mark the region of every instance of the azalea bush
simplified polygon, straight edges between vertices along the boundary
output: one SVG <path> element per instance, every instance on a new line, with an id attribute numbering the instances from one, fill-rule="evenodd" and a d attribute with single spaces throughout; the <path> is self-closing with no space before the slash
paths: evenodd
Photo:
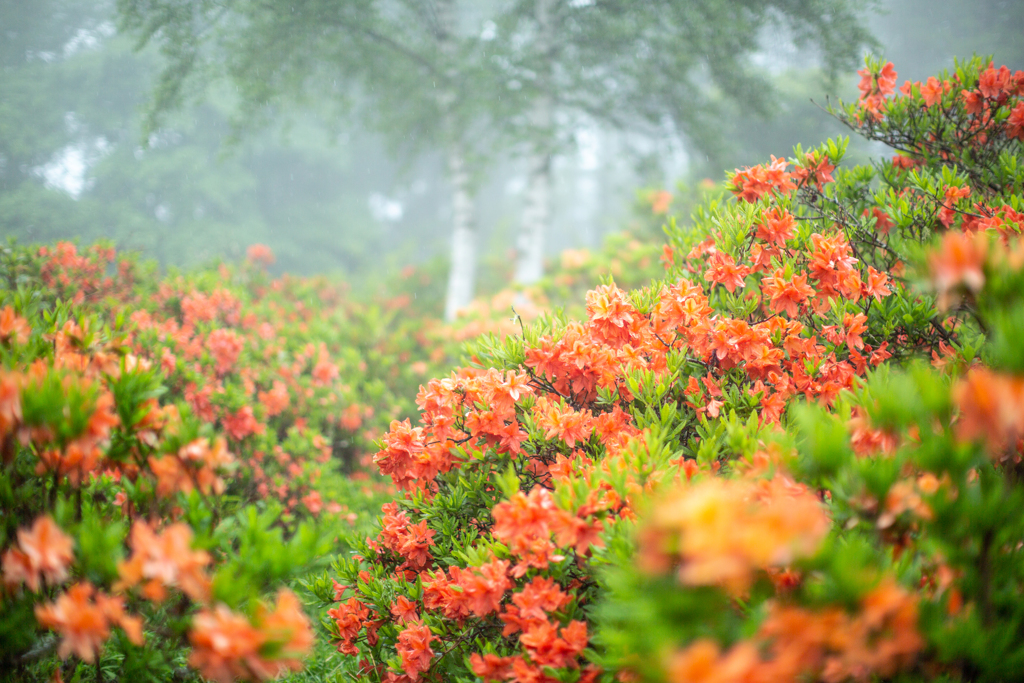
<path id="1" fill-rule="evenodd" d="M 265 269 L 274 256 L 264 247 L 251 248 L 248 262 L 161 277 L 153 267 L 101 244 L 84 249 L 63 243 L 38 249 L 8 245 L 0 255 L 0 452 L 0 562 L 0 668 L 22 680 L 88 676 L 90 680 L 191 678 L 264 680 L 300 668 L 313 643 L 313 628 L 290 585 L 327 561 L 349 529 L 363 527 L 388 494 L 388 486 L 364 471 L 371 441 L 382 425 L 413 410 L 408 394 L 437 361 L 415 338 L 416 322 L 401 318 L 393 305 L 352 301 L 342 284 L 325 279 L 269 278 Z"/>
<path id="2" fill-rule="evenodd" d="M 609 284 L 588 292 L 585 321 L 541 319 L 514 336 L 486 338 L 476 345 L 475 364 L 425 384 L 418 394 L 419 422 L 394 421 L 373 460 L 403 494 L 384 508 L 380 530 L 313 584 L 339 651 L 358 662 L 358 675 L 374 680 L 588 681 L 593 680 L 840 680 L 896 677 L 1005 679 L 1019 662 L 1020 517 L 1021 355 L 1013 340 L 1024 332 L 1021 230 L 1023 75 L 974 60 L 928 84 L 908 84 L 896 98 L 894 67 L 873 62 L 862 73 L 861 100 L 835 112 L 856 131 L 895 147 L 900 153 L 871 167 L 842 168 L 842 139 L 731 175 L 731 200 L 709 200 L 686 227 L 670 227 L 664 279 L 629 293 Z"/>

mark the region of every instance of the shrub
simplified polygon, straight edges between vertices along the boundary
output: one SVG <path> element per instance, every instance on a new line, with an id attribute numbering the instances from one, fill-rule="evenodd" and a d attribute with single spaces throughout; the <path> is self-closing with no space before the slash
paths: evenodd
<path id="1" fill-rule="evenodd" d="M 609 284 L 588 292 L 585 322 L 543 320 L 514 337 L 484 339 L 477 346 L 478 364 L 426 383 L 417 397 L 421 422 L 393 422 L 374 460 L 404 494 L 384 509 L 380 532 L 336 565 L 337 583 L 324 576 L 315 586 L 340 651 L 360 659 L 360 674 L 374 680 L 588 681 L 599 679 L 739 680 L 889 678 L 904 672 L 926 677 L 1005 678 L 1018 665 L 1020 516 L 1016 472 L 1020 455 L 1020 379 L 1000 373 L 1020 371 L 1021 356 L 1011 341 L 1023 333 L 1019 248 L 1022 150 L 1018 125 L 1024 75 L 995 70 L 976 58 L 935 84 L 907 85 L 896 99 L 894 68 L 872 62 L 862 74 L 862 99 L 837 114 L 858 131 L 896 146 L 903 155 L 872 167 L 838 168 L 845 144 L 840 140 L 732 175 L 733 201 L 712 201 L 697 211 L 692 229 L 671 228 L 666 279 L 628 294 Z M 916 364 L 923 357 L 953 373 L 981 360 L 993 367 L 956 381 L 951 400 L 950 380 Z M 916 286 L 914 275 L 932 253 L 934 290 Z"/>
<path id="2" fill-rule="evenodd" d="M 100 244 L 86 249 L 65 243 L 36 250 L 10 245 L 3 250 L 0 274 L 8 286 L 0 292 L 0 552 L 3 580 L 0 607 L 0 668 L 20 680 L 42 680 L 53 675 L 140 680 L 196 677 L 187 666 L 214 680 L 265 679 L 300 667 L 314 636 L 302 604 L 285 586 L 325 563 L 345 528 L 368 524 L 368 510 L 386 500 L 387 487 L 360 470 L 371 435 L 391 419 L 410 413 L 412 401 L 402 398 L 437 361 L 415 339 L 416 324 L 385 306 L 351 301 L 340 284 L 326 279 L 269 279 L 263 269 L 272 257 L 265 248 L 252 250 L 249 263 L 160 278 L 155 269 Z"/>

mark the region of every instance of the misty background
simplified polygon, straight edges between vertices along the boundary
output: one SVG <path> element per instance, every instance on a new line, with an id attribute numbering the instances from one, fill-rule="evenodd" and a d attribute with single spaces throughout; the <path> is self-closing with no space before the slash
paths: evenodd
<path id="1" fill-rule="evenodd" d="M 443 274 L 452 237 L 452 195 L 445 151 L 428 132 L 417 138 L 381 134 L 393 111 L 341 110 L 338 100 L 370 100 L 373 92 L 346 92 L 336 79 L 318 87 L 343 91 L 320 97 L 308 90 L 240 119 L 237 87 L 215 76 L 186 82 L 177 106 L 152 116 L 167 58 L 153 40 L 138 52 L 139 32 L 124 33 L 115 0 L 0 0 L 0 234 L 31 244 L 73 238 L 85 243 L 105 237 L 169 266 L 187 266 L 217 258 L 241 258 L 250 244 L 265 243 L 276 253 L 275 272 L 341 272 L 354 284 L 393 274 L 408 264 L 430 264 Z M 778 94 L 766 118 L 739 104 L 723 102 L 717 128 L 702 143 L 673 128 L 613 126 L 595 116 L 553 117 L 561 133 L 550 157 L 550 218 L 542 252 L 550 256 L 565 248 L 596 247 L 604 235 L 627 228 L 641 191 L 692 186 L 706 177 L 718 182 L 727 170 L 790 154 L 794 144 L 813 145 L 845 131 L 820 108 L 828 96 L 855 99 L 857 77 L 847 69 L 830 84 L 819 51 L 797 47 L 793 34 L 770 27 L 761 31 L 748 63 L 772 81 Z M 923 80 L 953 65 L 953 58 L 992 53 L 995 63 L 1024 69 L 1024 1 L 886 0 L 866 9 L 863 17 L 878 46 L 873 52 L 895 63 L 900 79 Z M 521 144 L 493 139 L 485 122 L 470 177 L 478 231 L 479 287 L 498 287 L 510 280 L 528 187 L 530 161 Z M 459 34 L 485 54 L 509 28 L 492 14 L 497 3 L 481 0 L 458 16 Z M 849 154 L 859 161 L 880 150 L 855 145 Z M 509 78 L 510 110 L 517 84 Z M 592 2 L 565 0 L 583 9 Z"/>

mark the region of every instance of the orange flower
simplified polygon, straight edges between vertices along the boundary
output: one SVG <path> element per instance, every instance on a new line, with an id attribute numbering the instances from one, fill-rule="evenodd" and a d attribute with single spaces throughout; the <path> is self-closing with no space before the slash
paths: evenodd
<path id="1" fill-rule="evenodd" d="M 1024 141 L 1024 101 L 1017 104 L 1010 114 L 1005 124 L 1007 137 Z"/>
<path id="2" fill-rule="evenodd" d="M 166 497 L 172 496 L 179 491 L 189 494 L 195 487 L 208 496 L 211 492 L 219 494 L 224 491 L 224 482 L 217 473 L 234 464 L 234 458 L 227 450 L 226 441 L 221 437 L 214 439 L 212 449 L 208 440 L 204 438 L 199 438 L 181 447 L 176 454 L 165 454 L 161 456 L 150 456 L 148 462 L 151 470 L 157 478 L 157 494 Z"/>
<path id="3" fill-rule="evenodd" d="M 414 623 L 407 624 L 405 629 L 399 633 L 396 646 L 397 651 L 401 658 L 402 666 L 406 675 L 413 681 L 419 680 L 421 674 L 427 670 L 434 655 L 433 651 L 430 647 L 430 643 L 435 639 L 429 628 L 424 623 Z"/>
<path id="4" fill-rule="evenodd" d="M 959 438 L 967 441 L 978 439 L 987 442 L 990 452 L 997 455 L 1009 444 L 1024 435 L 1024 378 L 1002 375 L 985 368 L 977 368 L 969 371 L 966 376 L 953 387 L 952 397 L 959 410 L 956 431 Z"/>
<path id="5" fill-rule="evenodd" d="M 262 434 L 265 430 L 265 425 L 256 419 L 252 407 L 247 405 L 233 412 L 225 414 L 221 419 L 222 424 L 227 434 L 237 441 L 241 441 L 251 434 Z"/>
<path id="6" fill-rule="evenodd" d="M 928 78 L 927 82 L 919 88 L 926 107 L 930 107 L 941 102 L 942 96 L 951 91 L 952 85 L 949 81 L 939 81 L 934 76 Z"/>
<path id="7" fill-rule="evenodd" d="M 258 391 L 258 400 L 265 408 L 268 417 L 272 417 L 282 412 L 289 406 L 290 398 L 287 388 L 283 382 L 275 380 L 272 387 L 269 391 Z"/>
<path id="8" fill-rule="evenodd" d="M 774 207 L 764 212 L 762 222 L 756 225 L 756 238 L 784 248 L 787 240 L 795 236 L 795 219 L 787 210 Z"/>
<path id="9" fill-rule="evenodd" d="M 588 292 L 586 296 L 587 312 L 590 318 L 590 323 L 599 338 L 611 345 L 617 347 L 630 341 L 634 327 L 640 316 L 624 292 L 613 285 L 602 285 Z"/>
<path id="10" fill-rule="evenodd" d="M 705 273 L 705 279 L 710 282 L 722 284 L 731 294 L 738 288 L 743 288 L 745 284 L 744 279 L 749 273 L 749 267 L 735 264 L 731 256 L 717 251 L 708 260 L 708 269 Z"/>
<path id="11" fill-rule="evenodd" d="M 972 292 L 977 293 L 984 286 L 985 279 L 983 268 L 988 249 L 987 237 L 981 233 L 970 235 L 952 231 L 945 234 L 938 250 L 932 252 L 929 258 L 934 283 L 939 294 L 939 306 L 944 309 L 949 306 L 949 292 L 962 283 Z"/>
<path id="12" fill-rule="evenodd" d="M 274 663 L 278 670 L 275 675 L 279 675 L 288 670 L 296 671 L 302 668 L 302 659 L 309 654 L 313 646 L 314 636 L 308 619 L 302 609 L 299 601 L 292 591 L 282 589 L 278 594 L 274 611 L 268 611 L 262 604 L 257 608 L 256 623 L 263 637 L 265 645 L 273 645 L 275 654 Z"/>
<path id="13" fill-rule="evenodd" d="M 31 329 L 27 321 L 16 313 L 13 307 L 8 305 L 0 309 L 0 341 L 19 343 L 25 343 L 31 333 Z"/>
<path id="14" fill-rule="evenodd" d="M 777 475 L 772 480 L 758 481 L 711 479 L 682 489 L 656 509 L 641 539 L 641 563 L 650 568 L 666 567 L 667 556 L 678 555 L 683 561 L 679 568 L 679 580 L 692 585 L 718 584 L 734 592 L 742 592 L 750 583 L 753 571 L 787 565 L 797 558 L 812 555 L 829 530 L 830 524 L 823 508 L 815 496 L 804 487 Z"/>
<path id="15" fill-rule="evenodd" d="M 33 591 L 39 591 L 43 579 L 51 586 L 58 584 L 68 577 L 68 566 L 73 560 L 73 540 L 65 534 L 49 516 L 40 516 L 30 529 L 20 528 L 17 533 L 17 546 L 5 552 L 2 560 L 4 585 L 14 586 L 24 583 Z"/>
<path id="16" fill-rule="evenodd" d="M 41 626 L 57 631 L 62 637 L 58 650 L 59 657 L 65 658 L 72 652 L 86 662 L 91 663 L 95 660 L 109 635 L 111 625 L 119 625 L 135 645 L 143 644 L 142 623 L 138 618 L 125 615 L 121 598 L 112 598 L 95 591 L 91 584 L 85 582 L 75 584 L 65 593 L 59 596 L 55 602 L 37 606 L 34 611 Z"/>
<path id="17" fill-rule="evenodd" d="M 277 673 L 276 668 L 260 657 L 259 650 L 265 641 L 265 636 L 243 616 L 233 612 L 224 605 L 218 605 L 212 610 L 202 610 L 195 617 L 188 637 L 193 647 L 188 664 L 200 671 L 203 677 L 221 683 L 231 683 L 239 678 L 250 680 L 262 680 L 273 678 Z"/>
<path id="18" fill-rule="evenodd" d="M 795 275 L 787 282 L 784 269 L 777 269 L 773 275 L 762 279 L 762 293 L 770 298 L 770 309 L 777 313 L 784 312 L 793 319 L 798 315 L 800 305 L 815 293 L 814 289 L 807 284 L 807 275 Z"/>
<path id="19" fill-rule="evenodd" d="M 218 328 L 211 332 L 207 340 L 207 346 L 216 363 L 216 371 L 220 376 L 230 371 L 236 362 L 244 346 L 244 340 L 233 330 Z"/>
<path id="20" fill-rule="evenodd" d="M 654 215 L 662 215 L 667 213 L 673 199 L 673 197 L 671 193 L 665 190 L 661 190 L 653 193 L 651 197 L 651 210 Z"/>
<path id="21" fill-rule="evenodd" d="M 172 524 L 157 535 L 145 521 L 135 521 L 129 538 L 133 553 L 128 560 L 117 565 L 121 579 L 116 588 L 121 589 L 134 586 L 146 580 L 143 591 L 151 600 L 162 601 L 166 596 L 166 588 L 177 587 L 195 601 L 202 602 L 208 598 L 210 582 L 203 569 L 212 561 L 210 555 L 204 550 L 192 551 L 191 546 L 192 532 L 188 525 L 181 523 Z"/>
<path id="22" fill-rule="evenodd" d="M 23 381 L 22 375 L 0 371 L 0 444 L 6 442 L 9 436 L 13 439 L 13 432 L 20 426 L 22 421 L 21 388 Z M 5 450 L 4 459 L 6 463 L 9 454 Z"/>
<path id="23" fill-rule="evenodd" d="M 327 611 L 327 615 L 333 619 L 338 630 L 341 642 L 338 647 L 339 652 L 350 655 L 357 655 L 358 651 L 354 642 L 367 620 L 370 613 L 367 607 L 354 597 L 332 609 Z M 426 602 L 428 582 L 424 580 L 424 599 Z M 336 598 L 339 602 L 341 597 L 336 594 Z"/>
<path id="24" fill-rule="evenodd" d="M 247 252 L 247 259 L 254 264 L 266 267 L 275 263 L 275 256 L 272 250 L 266 245 L 257 243 L 248 247 Z"/>
<path id="25" fill-rule="evenodd" d="M 717 643 L 709 639 L 703 638 L 695 641 L 683 650 L 671 655 L 666 666 L 667 680 L 671 683 L 738 683 L 748 680 L 758 660 L 756 648 L 752 644 L 744 642 L 737 644 L 726 653 L 722 653 Z"/>

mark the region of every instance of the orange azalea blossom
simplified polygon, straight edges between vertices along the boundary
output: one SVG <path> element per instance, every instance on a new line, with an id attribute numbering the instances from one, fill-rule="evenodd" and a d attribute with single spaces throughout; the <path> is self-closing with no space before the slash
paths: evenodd
<path id="1" fill-rule="evenodd" d="M 940 103 L 943 96 L 951 91 L 953 85 L 948 81 L 940 81 L 934 77 L 929 77 L 926 83 L 920 86 L 919 90 L 926 106 L 930 107 Z"/>
<path id="2" fill-rule="evenodd" d="M 856 72 L 862 77 L 858 87 L 861 93 L 858 104 L 873 118 L 877 120 L 882 118 L 881 111 L 885 103 L 885 99 L 894 93 L 897 76 L 893 63 L 887 62 L 877 73 L 866 68 Z"/>
<path id="3" fill-rule="evenodd" d="M 557 507 L 551 494 L 547 489 L 537 486 L 527 495 L 518 490 L 508 501 L 497 504 L 492 511 L 495 523 L 492 532 L 495 538 L 507 544 L 512 552 L 522 559 L 511 572 L 517 578 L 523 576 L 530 567 L 545 568 L 553 561 L 560 561 L 564 556 L 556 553 L 558 548 L 574 548 L 579 555 L 585 553 L 589 546 L 600 542 L 598 534 L 602 527 L 599 519 L 589 523 L 577 516 Z"/>
<path id="4" fill-rule="evenodd" d="M 104 391 L 97 396 L 94 408 L 83 433 L 65 443 L 63 448 L 56 446 L 40 451 L 36 473 L 53 472 L 60 476 L 66 476 L 72 485 L 79 486 L 94 472 L 103 455 L 102 445 L 109 439 L 111 428 L 121 423 L 115 411 L 114 397 L 110 392 Z M 36 439 L 42 446 L 51 439 L 47 434 Z M 78 378 L 73 379 L 69 376 L 65 381 L 70 382 L 78 380 L 88 384 L 89 380 Z M 29 386 L 22 391 L 31 391 L 33 387 Z"/>
<path id="5" fill-rule="evenodd" d="M 988 237 L 981 233 L 973 235 L 950 231 L 943 236 L 939 249 L 930 253 L 929 260 L 934 284 L 939 295 L 939 307 L 944 310 L 950 306 L 950 292 L 962 283 L 973 293 L 980 291 L 985 281 L 983 268 L 988 252 Z"/>
<path id="6" fill-rule="evenodd" d="M 275 261 L 275 256 L 272 250 L 268 246 L 258 243 L 249 246 L 247 250 L 247 259 L 252 263 L 264 267 L 272 265 Z"/>
<path id="7" fill-rule="evenodd" d="M 796 168 L 793 173 L 793 177 L 803 183 L 809 181 L 814 182 L 816 189 L 820 192 L 824 185 L 835 181 L 831 173 L 835 168 L 827 156 L 823 156 L 819 157 L 818 153 L 807 152 L 801 165 Z"/>
<path id="8" fill-rule="evenodd" d="M 22 422 L 21 387 L 25 378 L 20 374 L 0 371 L 0 441 L 5 440 L 8 436 L 12 436 Z"/>
<path id="9" fill-rule="evenodd" d="M 25 343 L 28 339 L 31 333 L 31 329 L 27 321 L 16 313 L 13 307 L 8 305 L 0 309 L 0 341 L 18 343 Z"/>
<path id="10" fill-rule="evenodd" d="M 204 678 L 221 683 L 232 683 L 237 679 L 262 681 L 277 676 L 278 667 L 262 658 L 259 651 L 265 641 L 265 636 L 242 615 L 233 612 L 224 605 L 218 605 L 212 610 L 202 610 L 195 617 L 188 637 L 193 648 L 189 658 L 189 665 L 199 670 Z"/>
<path id="11" fill-rule="evenodd" d="M 273 610 L 269 610 L 262 604 L 257 607 L 255 622 L 264 640 L 264 647 L 271 645 L 275 655 L 272 666 L 277 668 L 274 678 L 288 671 L 299 671 L 303 666 L 303 659 L 311 652 L 314 642 L 314 636 L 310 623 L 294 593 L 284 588 L 278 594 L 276 603 Z"/>
<path id="12" fill-rule="evenodd" d="M 586 296 L 587 312 L 590 317 L 590 325 L 594 329 L 596 337 L 614 347 L 618 347 L 636 337 L 636 326 L 640 321 L 640 317 L 634 306 L 629 302 L 627 294 L 613 285 L 602 285 L 588 292 Z"/>
<path id="13" fill-rule="evenodd" d="M 263 423 L 257 420 L 252 407 L 247 405 L 233 412 L 223 415 L 221 419 L 225 432 L 235 440 L 240 441 L 253 434 L 261 434 L 265 431 L 266 427 Z"/>
<path id="14" fill-rule="evenodd" d="M 286 385 L 279 380 L 275 380 L 272 387 L 269 391 L 258 391 L 258 400 L 263 405 L 266 410 L 267 417 L 273 417 L 281 413 L 289 406 L 290 398 Z"/>
<path id="15" fill-rule="evenodd" d="M 211 563 L 211 556 L 204 550 L 193 551 L 191 547 L 192 532 L 188 525 L 181 523 L 172 524 L 157 535 L 147 522 L 135 521 L 130 534 L 132 554 L 127 561 L 118 564 L 120 580 L 116 587 L 121 590 L 146 582 L 143 587 L 143 592 L 150 600 L 161 601 L 167 597 L 166 588 L 178 587 L 194 601 L 205 602 L 209 596 L 210 580 L 205 572 L 205 567 Z"/>
<path id="16" fill-rule="evenodd" d="M 785 249 L 787 239 L 792 239 L 795 235 L 795 219 L 789 212 L 777 206 L 765 211 L 761 222 L 756 225 L 756 238 Z"/>
<path id="17" fill-rule="evenodd" d="M 235 462 L 233 456 L 227 449 L 226 441 L 220 436 L 213 440 L 212 448 L 207 438 L 199 438 L 181 447 L 176 454 L 164 454 L 160 456 L 150 456 L 148 462 L 151 470 L 157 478 L 157 495 L 168 498 L 178 492 L 188 493 L 197 488 L 206 495 L 222 493 L 225 485 L 218 473 L 230 468 Z"/>
<path id="18" fill-rule="evenodd" d="M 917 629 L 917 599 L 887 578 L 862 598 L 859 612 L 851 615 L 836 607 L 814 612 L 800 607 L 770 603 L 767 617 L 754 637 L 737 643 L 724 652 L 711 639 L 700 639 L 669 657 L 664 665 L 669 683 L 768 683 L 778 681 L 818 680 L 835 683 L 851 680 L 860 682 L 890 677 L 913 666 L 917 656 L 925 644 Z"/>
<path id="19" fill-rule="evenodd" d="M 23 583 L 33 592 L 39 591 L 44 579 L 49 586 L 55 586 L 68 578 L 68 567 L 73 560 L 73 542 L 48 515 L 37 518 L 30 529 L 22 528 L 18 530 L 16 547 L 9 548 L 2 557 L 3 579 L 4 586 L 13 587 Z"/>
<path id="20" fill-rule="evenodd" d="M 757 649 L 753 644 L 745 642 L 738 643 L 726 653 L 722 653 L 717 643 L 711 639 L 703 638 L 695 641 L 686 648 L 671 655 L 665 663 L 666 677 L 669 683 L 737 683 L 748 680 L 758 661 Z"/>
<path id="21" fill-rule="evenodd" d="M 741 593 L 751 584 L 755 571 L 787 565 L 796 559 L 814 554 L 830 528 L 830 521 L 817 497 L 806 488 L 780 475 L 768 480 L 739 480 L 711 479 L 679 489 L 657 507 L 642 534 L 639 552 L 641 566 L 650 571 L 663 571 L 677 563 L 680 581 L 692 585 L 720 585 L 735 593 Z"/>
<path id="22" fill-rule="evenodd" d="M 661 190 L 653 193 L 650 200 L 652 213 L 655 215 L 662 215 L 667 213 L 671 204 L 673 197 L 671 193 L 665 190 Z"/>
<path id="23" fill-rule="evenodd" d="M 401 658 L 402 668 L 411 681 L 418 681 L 421 674 L 429 669 L 430 663 L 435 654 L 429 645 L 435 638 L 428 627 L 424 623 L 415 622 L 407 625 L 405 629 L 398 634 L 396 649 Z"/>
<path id="24" fill-rule="evenodd" d="M 125 615 L 122 598 L 118 597 L 109 597 L 95 590 L 91 584 L 84 582 L 75 584 L 65 593 L 60 595 L 55 602 L 36 606 L 35 611 L 37 620 L 41 626 L 57 631 L 62 638 L 58 650 L 59 657 L 64 658 L 73 653 L 86 662 L 91 663 L 95 661 L 109 635 L 111 625 L 120 626 L 134 645 L 143 645 L 142 621 L 137 617 Z"/>
<path id="25" fill-rule="evenodd" d="M 770 310 L 777 313 L 785 312 L 789 317 L 797 317 L 801 304 L 816 293 L 814 289 L 808 285 L 806 275 L 795 275 L 787 281 L 784 269 L 779 269 L 771 276 L 762 278 L 762 293 L 770 299 Z"/>
<path id="26" fill-rule="evenodd" d="M 959 411 L 955 427 L 958 438 L 966 441 L 979 440 L 984 441 L 993 455 L 1002 458 L 1007 457 L 1006 449 L 1024 435 L 1024 378 L 996 373 L 986 368 L 976 368 L 969 371 L 966 376 L 955 384 L 952 391 L 953 400 Z"/>
<path id="27" fill-rule="evenodd" d="M 328 610 L 327 615 L 333 619 L 338 629 L 340 641 L 337 650 L 343 654 L 355 656 L 359 651 L 354 643 L 360 631 L 366 623 L 370 614 L 369 609 L 354 597 L 345 602 L 341 603 L 338 607 Z M 336 590 L 336 600 L 340 601 L 341 597 Z"/>
<path id="28" fill-rule="evenodd" d="M 449 566 L 447 578 L 440 569 L 433 574 L 427 573 L 423 574 L 423 600 L 425 608 L 441 610 L 446 617 L 452 619 L 462 619 L 472 614 L 479 617 L 483 617 L 497 610 L 506 591 L 513 587 L 508 577 L 509 561 L 495 560 L 477 567 L 463 569 L 457 566 Z"/>
<path id="29" fill-rule="evenodd" d="M 705 279 L 710 282 L 721 284 L 732 294 L 736 289 L 745 287 L 745 278 L 750 272 L 747 266 L 737 265 L 731 256 L 722 252 L 717 252 L 708 259 L 708 269 L 705 273 Z"/>
<path id="30" fill-rule="evenodd" d="M 233 330 L 218 328 L 211 332 L 207 340 L 207 347 L 215 361 L 217 375 L 223 375 L 232 369 L 245 345 L 244 340 Z"/>
<path id="31" fill-rule="evenodd" d="M 415 570 L 422 570 L 434 560 L 429 551 L 429 547 L 434 545 L 434 530 L 428 528 L 426 520 L 415 524 L 410 524 L 406 512 L 398 510 L 397 504 L 393 502 L 383 505 L 382 530 L 378 537 L 379 544 L 406 559 L 405 566 Z"/>
<path id="32" fill-rule="evenodd" d="M 1007 137 L 1024 141 L 1024 101 L 1017 104 L 1010 114 L 1005 124 Z"/>
<path id="33" fill-rule="evenodd" d="M 766 194 L 776 192 L 784 194 L 796 189 L 796 185 L 793 181 L 793 174 L 787 171 L 789 164 L 785 159 L 778 159 L 773 155 L 770 163 L 747 168 L 742 171 L 737 170 L 729 183 L 729 189 L 737 196 L 745 201 L 752 203 L 757 201 Z"/>
<path id="34" fill-rule="evenodd" d="M 931 495 L 937 492 L 943 483 L 948 483 L 948 475 L 944 475 L 944 480 L 940 480 L 933 473 L 925 473 L 920 475 L 915 479 L 902 479 L 893 484 L 886 497 L 884 510 L 877 520 L 877 526 L 882 529 L 890 527 L 902 513 L 909 512 L 918 518 L 925 520 L 932 520 L 934 516 L 932 509 L 923 499 L 921 495 Z"/>

